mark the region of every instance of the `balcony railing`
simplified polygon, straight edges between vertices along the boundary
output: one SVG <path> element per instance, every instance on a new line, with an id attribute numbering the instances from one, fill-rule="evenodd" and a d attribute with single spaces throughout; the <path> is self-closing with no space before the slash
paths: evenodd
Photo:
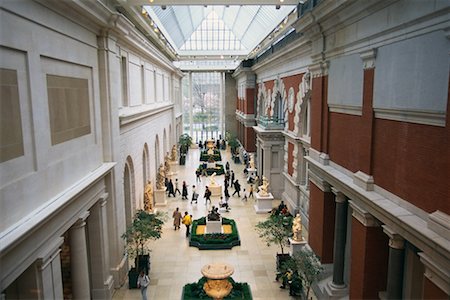
<path id="1" fill-rule="evenodd" d="M 258 125 L 264 128 L 265 129 L 279 130 L 283 130 L 284 128 L 285 122 L 283 118 L 276 117 L 260 116 L 258 119 Z"/>

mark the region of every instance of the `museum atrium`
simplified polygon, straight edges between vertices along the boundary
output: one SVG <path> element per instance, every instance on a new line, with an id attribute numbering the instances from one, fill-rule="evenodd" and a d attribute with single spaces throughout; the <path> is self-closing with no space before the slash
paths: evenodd
<path id="1" fill-rule="evenodd" d="M 450 5 L 448 0 L 202 0 L 2 0 L 0 8 L 0 299 L 222 299 L 274 300 L 283 299 L 449 299 L 450 295 Z"/>

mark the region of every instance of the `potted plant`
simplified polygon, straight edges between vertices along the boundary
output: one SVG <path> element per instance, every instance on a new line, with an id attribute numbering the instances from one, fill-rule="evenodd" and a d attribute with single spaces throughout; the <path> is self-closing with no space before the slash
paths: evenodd
<path id="1" fill-rule="evenodd" d="M 289 239 L 292 235 L 292 225 L 293 219 L 292 215 L 275 214 L 271 214 L 267 220 L 256 223 L 256 229 L 259 234 L 259 237 L 266 241 L 267 245 L 275 244 L 280 246 L 281 253 L 277 253 L 277 270 L 280 270 L 281 264 L 285 261 L 290 257 L 288 253 L 284 253 L 284 247 L 289 245 Z"/>
<path id="2" fill-rule="evenodd" d="M 180 153 L 186 154 L 192 143 L 192 136 L 191 138 L 187 133 L 183 134 L 179 137 Z"/>
<path id="3" fill-rule="evenodd" d="M 319 257 L 311 250 L 305 247 L 301 250 L 294 253 L 290 261 L 289 265 L 293 270 L 299 274 L 302 280 L 303 284 L 302 284 L 306 289 L 306 299 L 308 299 L 311 287 L 313 283 L 319 279 L 321 274 L 323 270 Z"/>
<path id="4" fill-rule="evenodd" d="M 129 278 L 129 288 L 137 288 L 137 280 L 140 270 L 144 270 L 147 275 L 150 267 L 150 259 L 149 250 L 146 246 L 146 243 L 150 240 L 156 240 L 161 237 L 162 227 L 167 217 L 164 213 L 160 212 L 154 213 L 150 213 L 143 210 L 138 210 L 132 223 L 127 228 L 122 237 L 126 242 L 126 251 L 130 259 L 134 259 L 135 264 L 130 270 L 128 274 Z"/>

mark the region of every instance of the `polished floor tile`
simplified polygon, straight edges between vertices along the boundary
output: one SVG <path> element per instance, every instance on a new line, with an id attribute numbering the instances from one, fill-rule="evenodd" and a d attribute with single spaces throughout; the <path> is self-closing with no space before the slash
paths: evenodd
<path id="1" fill-rule="evenodd" d="M 172 178 L 178 178 L 180 185 L 184 179 L 189 186 L 188 190 L 190 197 L 192 185 L 197 185 L 197 191 L 200 195 L 198 204 L 190 204 L 190 200 L 181 200 L 181 196 L 167 198 L 168 206 L 157 209 L 169 213 L 169 219 L 165 224 L 161 240 L 148 242 L 151 250 L 151 269 L 149 274 L 151 281 L 148 291 L 148 299 L 163 300 L 181 300 L 182 289 L 185 284 L 194 282 L 201 278 L 201 268 L 206 264 L 213 262 L 226 262 L 234 266 L 235 270 L 233 277 L 236 281 L 250 283 L 254 300 L 292 299 L 287 290 L 279 289 L 280 283 L 275 281 L 275 258 L 278 248 L 274 246 L 269 247 L 259 238 L 254 226 L 258 222 L 267 218 L 267 214 L 256 214 L 254 208 L 254 198 L 244 202 L 238 196 L 230 198 L 231 211 L 221 215 L 236 220 L 242 245 L 229 250 L 199 250 L 194 247 L 189 247 L 188 241 L 185 237 L 185 228 L 176 231 L 173 229 L 171 216 L 174 209 L 178 206 L 183 215 L 186 210 L 193 215 L 194 219 L 205 216 L 211 208 L 211 204 L 205 205 L 202 196 L 209 181 L 207 177 L 202 177 L 200 182 L 196 182 L 195 171 L 199 164 L 199 151 L 195 149 L 190 149 L 185 166 L 173 165 L 173 169 L 177 172 Z M 241 185 L 248 190 L 243 174 L 244 165 L 233 163 L 230 158 L 230 151 L 222 151 L 222 162 L 225 166 L 226 161 L 230 161 L 230 165 Z M 140 290 L 128 290 L 128 284 L 126 284 L 114 294 L 113 299 L 140 299 Z M 217 183 L 223 185 L 224 175 L 216 176 Z M 212 197 L 212 205 L 217 205 L 220 197 Z M 274 206 L 278 205 L 279 200 L 273 202 Z M 230 188 L 231 194 L 234 189 Z"/>

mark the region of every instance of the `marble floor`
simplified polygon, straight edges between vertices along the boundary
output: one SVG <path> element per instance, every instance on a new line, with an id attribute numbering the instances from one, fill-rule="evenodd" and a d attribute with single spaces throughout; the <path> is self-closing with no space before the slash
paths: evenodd
<path id="1" fill-rule="evenodd" d="M 258 236 L 254 226 L 258 222 L 267 218 L 267 214 L 256 214 L 253 206 L 255 202 L 251 197 L 248 202 L 243 202 L 238 196 L 230 198 L 231 212 L 223 213 L 224 217 L 233 218 L 237 224 L 241 240 L 241 246 L 237 246 L 229 250 L 199 250 L 194 247 L 189 247 L 186 237 L 184 224 L 177 232 L 173 229 L 171 216 L 175 208 L 179 207 L 183 215 L 186 210 L 193 215 L 194 219 L 205 216 L 211 205 L 207 205 L 201 200 L 205 187 L 209 182 L 208 177 L 202 177 L 201 182 L 196 183 L 195 171 L 199 163 L 199 149 L 190 149 L 185 166 L 173 165 L 173 169 L 177 172 L 172 178 L 178 178 L 180 185 L 184 179 L 189 186 L 188 190 L 190 199 L 192 185 L 196 185 L 200 195 L 198 203 L 190 205 L 190 201 L 182 201 L 180 194 L 175 198 L 167 198 L 168 202 L 167 206 L 157 210 L 166 211 L 169 215 L 169 219 L 165 224 L 161 239 L 149 243 L 151 250 L 151 258 L 150 285 L 148 289 L 148 299 L 169 300 L 181 300 L 182 287 L 187 283 L 195 282 L 202 277 L 200 270 L 206 264 L 213 262 L 225 262 L 234 266 L 235 270 L 233 279 L 238 282 L 247 282 L 250 286 L 254 300 L 293 299 L 289 295 L 288 290 L 280 289 L 280 283 L 275 281 L 275 256 L 279 249 L 275 246 L 268 247 Z M 222 151 L 222 164 L 229 160 L 232 169 L 243 188 L 247 188 L 245 183 L 242 164 L 236 164 L 230 160 L 230 150 Z M 141 299 L 140 291 L 136 289 L 129 290 L 127 283 L 113 295 L 113 299 Z M 224 176 L 216 176 L 217 183 L 223 184 Z M 212 197 L 212 205 L 216 205 L 219 201 L 218 197 Z M 273 206 L 278 205 L 279 201 L 274 200 Z M 230 194 L 235 190 L 231 187 Z"/>

